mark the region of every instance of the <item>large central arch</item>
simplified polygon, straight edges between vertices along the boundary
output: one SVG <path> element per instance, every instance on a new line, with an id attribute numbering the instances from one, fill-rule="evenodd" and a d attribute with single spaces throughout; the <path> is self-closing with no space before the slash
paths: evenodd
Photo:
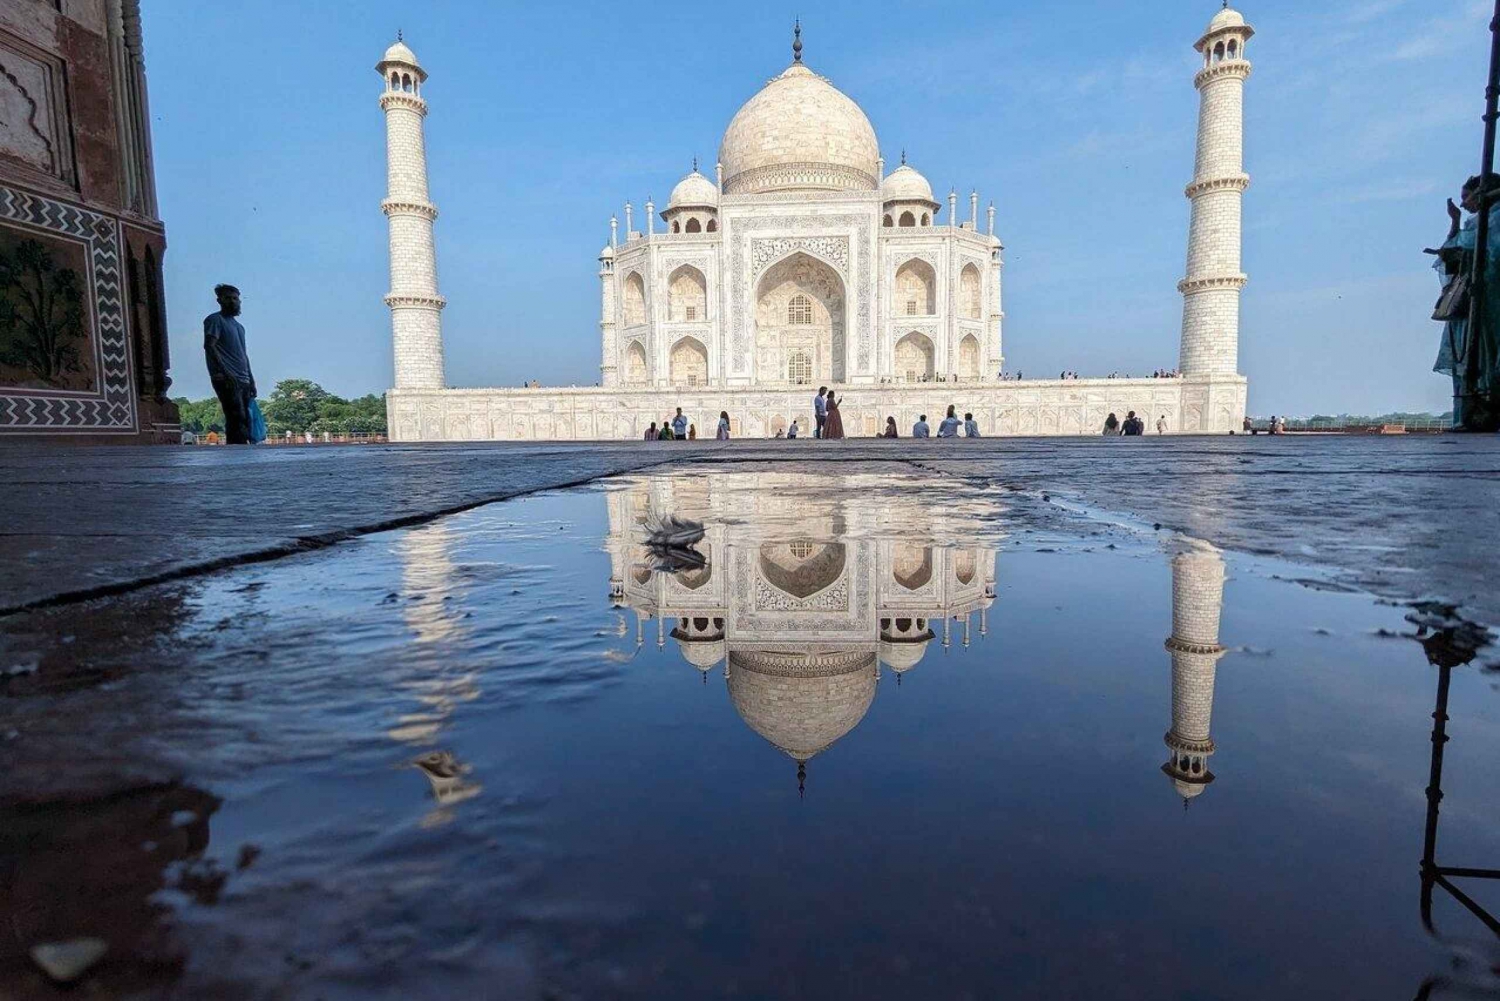
<path id="1" fill-rule="evenodd" d="M 802 355 L 812 360 L 810 383 L 841 383 L 847 380 L 847 353 L 846 290 L 836 269 L 804 252 L 796 252 L 769 268 L 757 284 L 755 319 L 755 363 L 758 382 L 790 382 L 789 365 L 795 356 L 798 362 L 797 380 L 802 382 Z"/>

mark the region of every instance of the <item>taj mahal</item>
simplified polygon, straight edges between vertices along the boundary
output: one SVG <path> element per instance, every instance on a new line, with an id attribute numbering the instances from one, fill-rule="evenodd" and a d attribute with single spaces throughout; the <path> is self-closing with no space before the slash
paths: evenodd
<path id="1" fill-rule="evenodd" d="M 941 415 L 949 404 L 973 413 L 984 435 L 1096 434 L 1109 413 L 1163 417 L 1173 433 L 1224 433 L 1238 428 L 1245 412 L 1246 380 L 1238 371 L 1241 198 L 1250 181 L 1243 168 L 1242 90 L 1251 68 L 1245 49 L 1254 31 L 1239 12 L 1225 6 L 1195 43 L 1203 61 L 1193 80 L 1201 99 L 1187 247 L 1178 379 L 1004 379 L 1003 248 L 992 203 L 981 217 L 979 193 L 936 199 L 931 183 L 903 154 L 889 164 L 870 120 L 858 104 L 804 62 L 800 25 L 792 46 L 792 61 L 739 108 L 723 134 L 712 170 L 694 169 L 676 183 L 665 206 L 624 204 L 598 257 L 601 362 L 598 386 L 542 389 L 453 388 L 445 367 L 434 231 L 437 210 L 429 194 L 424 132 L 426 71 L 401 39 L 378 62 L 387 130 L 388 196 L 381 206 L 389 221 L 394 385 L 387 397 L 390 437 L 399 441 L 635 438 L 680 406 L 701 432 L 728 411 L 733 436 L 773 437 L 795 419 L 811 427 L 813 388 L 830 385 L 841 397 L 848 434 L 873 437 L 892 415 L 904 434 L 920 414 Z"/>

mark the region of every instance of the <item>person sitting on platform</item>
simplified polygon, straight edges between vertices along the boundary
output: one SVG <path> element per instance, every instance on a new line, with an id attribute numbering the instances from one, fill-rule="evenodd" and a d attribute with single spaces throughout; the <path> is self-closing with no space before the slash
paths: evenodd
<path id="1" fill-rule="evenodd" d="M 888 416 L 886 426 L 882 436 L 883 438 L 893 439 L 898 437 L 897 425 L 894 416 Z"/>
<path id="2" fill-rule="evenodd" d="M 972 413 L 966 413 L 964 416 L 964 434 L 966 437 L 977 438 L 981 436 L 977 422 L 974 419 Z"/>
<path id="3" fill-rule="evenodd" d="M 947 410 L 946 417 L 941 421 L 936 437 L 943 438 L 956 437 L 961 423 L 956 415 L 954 405 L 950 405 Z"/>
<path id="4" fill-rule="evenodd" d="M 655 422 L 651 422 L 648 428 L 643 435 L 643 440 L 652 441 L 658 440 L 659 436 L 657 425 Z"/>
<path id="5" fill-rule="evenodd" d="M 912 438 L 930 438 L 930 430 L 927 421 L 927 416 L 923 413 L 914 425 L 912 431 Z"/>

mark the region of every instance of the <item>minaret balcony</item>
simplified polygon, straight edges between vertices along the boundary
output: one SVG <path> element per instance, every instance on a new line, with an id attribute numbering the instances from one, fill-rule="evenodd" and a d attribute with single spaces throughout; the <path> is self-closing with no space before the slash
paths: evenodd
<path id="1" fill-rule="evenodd" d="M 399 215 L 416 215 L 432 221 L 438 216 L 438 210 L 432 203 L 389 198 L 382 201 L 381 206 L 382 211 L 386 216 Z"/>

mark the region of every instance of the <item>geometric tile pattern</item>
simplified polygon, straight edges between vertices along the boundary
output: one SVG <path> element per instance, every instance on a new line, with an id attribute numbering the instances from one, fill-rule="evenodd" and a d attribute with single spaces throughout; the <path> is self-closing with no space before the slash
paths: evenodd
<path id="1" fill-rule="evenodd" d="M 124 301 L 120 227 L 115 218 L 63 202 L 0 185 L 0 224 L 10 222 L 85 243 L 90 264 L 88 305 L 100 376 L 96 390 L 86 393 L 0 387 L 0 433 L 49 431 L 134 432 L 137 426 L 127 314 Z"/>

